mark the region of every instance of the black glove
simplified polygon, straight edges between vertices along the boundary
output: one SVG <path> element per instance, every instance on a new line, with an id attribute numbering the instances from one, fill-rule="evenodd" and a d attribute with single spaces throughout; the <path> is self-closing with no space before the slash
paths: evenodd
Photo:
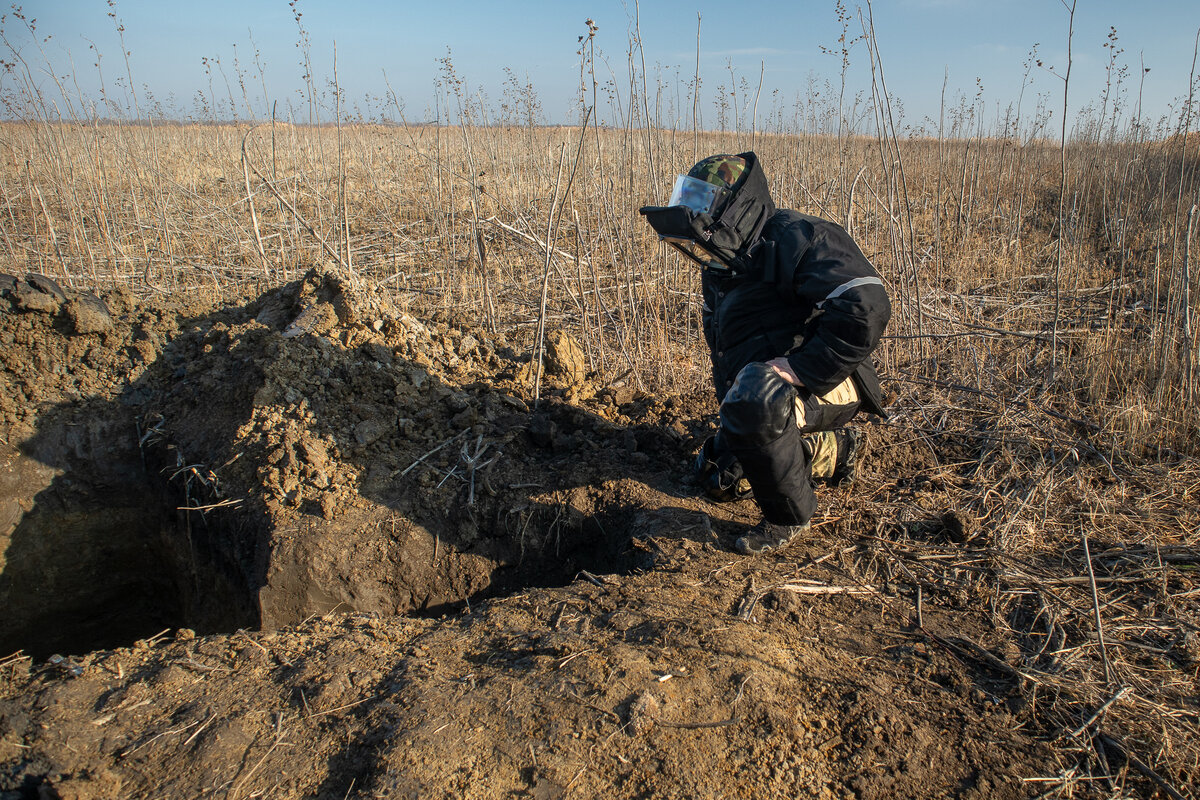
<path id="1" fill-rule="evenodd" d="M 708 497 L 718 502 L 728 502 L 749 498 L 752 494 L 749 483 L 744 476 L 741 464 L 724 446 L 719 433 L 706 439 L 696 458 L 694 469 L 696 481 Z"/>

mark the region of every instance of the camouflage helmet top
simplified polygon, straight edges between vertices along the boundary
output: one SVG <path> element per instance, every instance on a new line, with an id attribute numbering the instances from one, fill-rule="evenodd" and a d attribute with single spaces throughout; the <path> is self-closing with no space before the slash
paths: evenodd
<path id="1" fill-rule="evenodd" d="M 700 161 L 688 172 L 689 176 L 726 189 L 734 189 L 747 167 L 747 163 L 745 159 L 739 156 L 723 154 L 708 157 Z"/>

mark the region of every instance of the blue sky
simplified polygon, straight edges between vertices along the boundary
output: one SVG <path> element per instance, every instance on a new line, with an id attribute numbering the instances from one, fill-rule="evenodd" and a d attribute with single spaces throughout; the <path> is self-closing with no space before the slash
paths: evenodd
<path id="1" fill-rule="evenodd" d="M 586 33 L 585 18 L 596 21 L 597 74 L 602 82 L 614 75 L 623 97 L 627 96 L 629 44 L 636 14 L 633 1 L 595 0 L 588 2 L 383 2 L 379 0 L 296 0 L 310 42 L 314 77 L 319 91 L 332 81 L 335 42 L 338 78 L 350 109 L 370 115 L 385 93 L 384 70 L 410 121 L 433 119 L 439 62 L 449 54 L 455 71 L 477 98 L 480 92 L 494 109 L 501 100 L 508 67 L 520 83 L 533 83 L 547 122 L 572 121 L 579 82 L 578 36 Z M 24 16 L 37 19 L 37 42 L 9 15 L 4 34 L 33 68 L 42 87 L 50 92 L 49 68 L 59 75 L 72 74 L 86 95 L 99 87 L 90 41 L 100 50 L 105 81 L 113 94 L 126 73 L 110 9 L 123 24 L 134 85 L 144 101 L 146 90 L 186 114 L 197 114 L 197 93 L 215 94 L 219 105 L 228 108 L 227 79 L 242 116 L 246 116 L 233 60 L 245 73 L 251 106 L 260 117 L 267 107 L 254 57 L 257 49 L 269 98 L 299 115 L 305 109 L 298 28 L 287 0 L 154 0 L 68 0 L 25 2 Z M 1029 115 L 1041 93 L 1047 110 L 1061 107 L 1062 76 L 1067 66 L 1067 12 L 1061 0 L 874 0 L 875 31 L 890 93 L 901 99 L 905 126 L 937 119 L 944 81 L 947 106 L 973 101 L 981 86 L 986 119 L 993 119 L 1018 98 L 1028 54 L 1036 43 L 1043 67 L 1033 67 L 1022 104 Z M 663 104 L 686 103 L 687 84 L 695 67 L 698 13 L 703 116 L 710 128 L 717 117 L 712 97 L 718 86 L 747 85 L 753 93 L 763 72 L 760 120 L 779 102 L 789 114 L 796 96 L 839 87 L 841 61 L 836 52 L 841 31 L 833 0 L 780 3 L 750 0 L 737 3 L 646 1 L 640 7 L 641 39 L 653 94 L 656 75 L 664 83 Z M 1200 15 L 1197 0 L 1130 2 L 1077 0 L 1069 103 L 1073 112 L 1099 100 L 1105 85 L 1110 27 L 1116 28 L 1120 65 L 1128 66 L 1126 105 L 1132 110 L 1141 83 L 1143 113 L 1148 119 L 1178 115 L 1179 102 L 1186 97 Z M 851 49 L 846 95 L 871 92 L 867 48 L 860 40 Z M 846 0 L 851 38 L 862 30 L 854 0 Z M 203 60 L 213 63 L 211 87 Z"/>

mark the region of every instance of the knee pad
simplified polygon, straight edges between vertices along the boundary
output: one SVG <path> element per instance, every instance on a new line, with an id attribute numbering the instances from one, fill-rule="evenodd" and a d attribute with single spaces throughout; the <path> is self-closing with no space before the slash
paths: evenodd
<path id="1" fill-rule="evenodd" d="M 783 379 L 766 363 L 754 362 L 743 368 L 727 393 L 720 407 L 721 428 L 733 446 L 740 447 L 760 445 L 775 440 L 790 428 L 794 428 L 794 409 L 795 389 Z"/>

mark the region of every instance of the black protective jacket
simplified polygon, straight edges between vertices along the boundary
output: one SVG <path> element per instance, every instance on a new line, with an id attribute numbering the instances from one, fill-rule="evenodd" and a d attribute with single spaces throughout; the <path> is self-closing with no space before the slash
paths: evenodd
<path id="1" fill-rule="evenodd" d="M 785 355 L 797 376 L 814 394 L 825 394 L 853 375 L 865 411 L 885 416 L 878 378 L 871 357 L 890 318 L 890 302 L 880 276 L 841 225 L 791 210 L 775 210 L 759 162 L 753 153 L 742 153 L 750 171 L 730 203 L 736 214 L 723 213 L 711 242 L 734 270 L 706 268 L 703 277 L 703 330 L 712 355 L 714 388 L 720 401 L 744 365 Z"/>

